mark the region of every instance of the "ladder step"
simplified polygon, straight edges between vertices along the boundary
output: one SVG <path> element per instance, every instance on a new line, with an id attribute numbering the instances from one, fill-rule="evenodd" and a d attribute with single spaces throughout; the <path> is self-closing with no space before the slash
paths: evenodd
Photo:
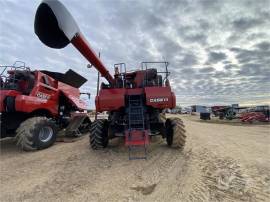
<path id="1" fill-rule="evenodd" d="M 141 121 L 130 121 L 130 125 L 143 125 L 143 122 Z"/>
<path id="2" fill-rule="evenodd" d="M 134 114 L 136 115 L 131 114 L 130 119 L 135 120 L 139 119 L 143 120 L 142 114 Z"/>
<path id="3" fill-rule="evenodd" d="M 139 108 L 140 109 L 135 109 L 131 107 L 130 109 L 130 113 L 142 113 L 143 111 L 143 110 Z"/>
<path id="4" fill-rule="evenodd" d="M 130 117 L 134 119 L 137 118 L 135 119 L 141 118 L 142 120 L 142 113 L 137 114 L 139 113 L 133 114 L 134 113 L 130 114 L 132 116 Z"/>
<path id="5" fill-rule="evenodd" d="M 129 102 L 131 106 L 137 106 L 141 104 L 140 102 Z"/>
<path id="6" fill-rule="evenodd" d="M 140 104 L 142 102 L 139 100 L 130 100 L 129 103 L 132 104 Z"/>
<path id="7" fill-rule="evenodd" d="M 134 128 L 135 127 L 136 128 L 141 127 L 139 128 L 144 128 L 144 123 L 142 122 L 130 122 L 130 127 L 131 125 L 130 129 Z"/>
<path id="8" fill-rule="evenodd" d="M 135 128 L 144 128 L 143 125 L 143 123 L 136 122 L 138 123 L 130 123 L 131 127 L 130 129 Z"/>
<path id="9" fill-rule="evenodd" d="M 140 103 L 141 101 L 142 100 L 137 100 L 133 99 L 135 100 L 129 100 L 130 103 Z"/>
<path id="10" fill-rule="evenodd" d="M 134 116 L 129 119 L 132 121 L 143 121 L 143 119 L 139 116 Z"/>
<path id="11" fill-rule="evenodd" d="M 130 106 L 137 106 L 141 104 L 141 102 L 129 102 Z"/>
<path id="12" fill-rule="evenodd" d="M 146 147 L 136 146 L 130 146 L 128 147 L 129 149 L 129 160 L 136 160 L 143 159 L 147 159 L 147 154 Z"/>
<path id="13" fill-rule="evenodd" d="M 135 106 L 132 106 L 131 105 L 130 110 L 135 111 L 143 111 L 142 108 L 142 106 L 136 107 L 138 106 L 133 107 Z"/>
<path id="14" fill-rule="evenodd" d="M 148 131 L 142 130 L 136 130 L 138 129 L 129 131 L 127 130 L 125 133 L 125 143 L 127 146 L 134 145 L 148 145 L 149 143 L 149 136 L 147 132 Z"/>
<path id="15" fill-rule="evenodd" d="M 131 126 L 136 125 L 136 126 L 139 125 L 143 127 L 143 122 L 130 122 L 130 125 L 133 125 Z"/>
<path id="16" fill-rule="evenodd" d="M 130 115 L 135 116 L 136 116 L 139 117 L 137 116 L 142 117 L 143 115 L 143 113 L 130 113 Z"/>
<path id="17" fill-rule="evenodd" d="M 145 129 L 141 126 L 132 126 L 132 130 L 144 131 L 143 130 Z"/>
<path id="18" fill-rule="evenodd" d="M 130 123 L 131 127 L 131 129 L 134 128 L 143 128 L 143 123 Z"/>

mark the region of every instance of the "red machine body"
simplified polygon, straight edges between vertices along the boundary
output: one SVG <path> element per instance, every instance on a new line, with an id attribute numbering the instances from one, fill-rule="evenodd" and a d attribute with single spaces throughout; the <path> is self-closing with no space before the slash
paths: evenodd
<path id="1" fill-rule="evenodd" d="M 24 121 L 30 117 L 37 116 L 44 116 L 59 120 L 62 116 L 66 115 L 70 116 L 70 112 L 83 111 L 87 109 L 86 104 L 80 98 L 80 92 L 78 87 L 87 81 L 87 80 L 71 70 L 70 70 L 65 74 L 40 70 L 32 71 L 28 68 L 24 66 L 17 67 L 15 66 L 2 66 L 4 70 L 1 75 L 0 105 L 1 121 L 1 137 L 11 136 L 15 136 L 15 131 L 20 125 Z M 68 81 L 70 76 L 77 78 L 80 82 L 73 81 L 73 84 Z"/>
<path id="2" fill-rule="evenodd" d="M 143 88 L 127 89 L 124 88 L 120 89 L 101 89 L 98 96 L 97 95 L 95 100 L 96 110 L 99 112 L 107 111 L 118 110 L 123 107 L 125 107 L 125 96 L 127 95 L 131 95 L 144 94 L 146 98 L 146 106 L 147 106 L 159 109 L 174 108 L 176 104 L 176 101 L 174 93 L 172 92 L 170 87 L 147 87 Z"/>
<path id="3" fill-rule="evenodd" d="M 14 110 L 18 112 L 32 113 L 37 110 L 45 110 L 49 112 L 53 116 L 58 116 L 58 111 L 60 94 L 63 94 L 77 110 L 86 110 L 86 105 L 80 98 L 80 93 L 79 89 L 66 84 L 54 79 L 51 77 L 45 74 L 40 71 L 33 71 L 28 74 L 32 74 L 34 81 L 32 90 L 28 93 L 25 92 L 25 90 L 28 86 L 29 81 L 18 81 L 18 85 L 16 90 L 6 90 L 3 87 L 0 92 L 0 112 L 5 112 L 5 107 L 4 101 L 7 96 L 15 97 L 15 106 Z M 44 83 L 44 77 L 47 77 L 48 84 Z M 10 72 L 8 73 L 11 75 L 14 73 Z"/>

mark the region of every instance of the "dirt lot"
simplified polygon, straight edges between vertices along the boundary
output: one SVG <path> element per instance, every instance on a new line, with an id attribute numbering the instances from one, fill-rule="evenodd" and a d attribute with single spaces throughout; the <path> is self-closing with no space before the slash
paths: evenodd
<path id="1" fill-rule="evenodd" d="M 0 201 L 212 201 L 268 201 L 270 197 L 270 125 L 254 125 L 236 126 L 220 124 L 203 123 L 194 121 L 195 117 L 183 117 L 186 126 L 188 138 L 186 148 L 182 151 L 171 149 L 166 146 L 163 140 L 157 139 L 150 146 L 148 152 L 148 160 L 129 161 L 127 150 L 121 141 L 114 140 L 105 151 L 93 151 L 88 148 L 88 135 L 75 143 L 59 143 L 46 150 L 29 153 L 19 151 L 10 140 L 1 141 L 0 181 Z"/>

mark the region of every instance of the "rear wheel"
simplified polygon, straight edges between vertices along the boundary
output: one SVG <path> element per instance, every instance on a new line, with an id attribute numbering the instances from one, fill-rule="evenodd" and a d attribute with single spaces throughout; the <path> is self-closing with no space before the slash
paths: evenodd
<path id="1" fill-rule="evenodd" d="M 95 150 L 100 149 L 107 147 L 108 143 L 108 120 L 104 119 L 98 119 L 93 122 L 91 126 L 90 131 L 89 139 L 91 148 Z"/>
<path id="2" fill-rule="evenodd" d="M 53 121 L 45 117 L 33 117 L 23 121 L 17 130 L 16 129 L 17 136 L 16 134 L 17 145 L 21 148 L 26 151 L 38 150 L 47 148 L 51 146 L 55 141 L 56 139 L 56 135 L 57 131 L 56 126 Z"/>
<path id="3" fill-rule="evenodd" d="M 179 118 L 169 118 L 171 119 L 167 119 L 165 124 L 166 126 L 166 137 L 167 145 L 171 147 L 176 148 L 182 149 L 184 147 L 186 140 L 186 136 L 183 121 Z"/>

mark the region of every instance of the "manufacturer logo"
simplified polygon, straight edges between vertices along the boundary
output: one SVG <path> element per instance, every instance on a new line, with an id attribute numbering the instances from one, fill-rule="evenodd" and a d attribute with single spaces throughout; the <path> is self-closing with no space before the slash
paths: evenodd
<path id="1" fill-rule="evenodd" d="M 170 100 L 167 98 L 150 98 L 150 102 L 167 102 Z"/>
<path id="2" fill-rule="evenodd" d="M 37 92 L 36 96 L 39 98 L 48 100 L 49 98 L 50 100 L 50 95 L 40 92 Z"/>

